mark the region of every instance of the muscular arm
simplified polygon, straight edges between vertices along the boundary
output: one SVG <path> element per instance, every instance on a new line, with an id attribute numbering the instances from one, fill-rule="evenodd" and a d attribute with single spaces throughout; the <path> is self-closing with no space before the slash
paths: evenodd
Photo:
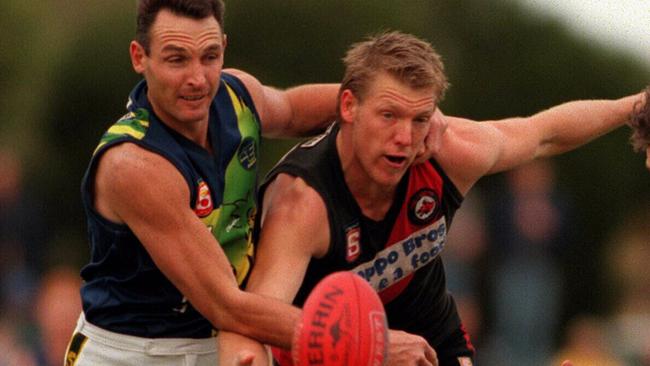
<path id="1" fill-rule="evenodd" d="M 255 266 L 248 283 L 247 290 L 275 297 L 288 302 L 292 302 L 303 280 L 308 264 L 312 257 L 323 257 L 329 248 L 329 220 L 324 202 L 318 193 L 301 179 L 281 173 L 272 183 L 265 192 L 262 216 L 262 227 Z"/>
<path id="2" fill-rule="evenodd" d="M 265 191 L 262 220 L 263 229 L 257 247 L 256 260 L 247 287 L 248 291 L 276 298 L 288 303 L 292 302 L 301 285 L 312 256 L 320 257 L 326 253 L 329 243 L 329 229 L 327 213 L 324 203 L 318 194 L 301 179 L 283 174 L 280 174 Z M 235 334 L 222 332 L 218 340 L 221 361 L 226 365 L 235 365 L 234 361 L 244 354 L 255 354 L 256 362 L 265 358 L 265 354 L 260 344 L 249 339 L 242 338 Z"/>
<path id="3" fill-rule="evenodd" d="M 238 77 L 245 85 L 251 95 L 260 116 L 262 127 L 262 132 L 265 137 L 280 138 L 311 136 L 323 131 L 336 117 L 336 107 L 339 84 L 308 84 L 295 87 L 285 90 L 279 90 L 262 84 L 254 77 L 240 70 L 232 69 L 226 69 L 225 71 Z"/>
<path id="4" fill-rule="evenodd" d="M 126 143 L 108 150 L 100 161 L 96 176 L 94 197 L 97 210 L 109 220 L 128 225 L 144 246 L 160 270 L 216 328 L 234 331 L 270 344 L 286 347 L 290 345 L 294 328 L 300 316 L 300 310 L 279 301 L 239 290 L 230 265 L 219 244 L 190 208 L 188 187 L 180 173 L 165 158 L 130 143 Z"/>
<path id="5" fill-rule="evenodd" d="M 568 102 L 541 112 L 526 118 L 512 118 L 495 121 L 478 122 L 460 118 L 448 117 L 448 128 L 443 138 L 441 149 L 435 156 L 462 193 L 466 193 L 477 180 L 484 175 L 491 174 L 507 170 L 537 158 L 548 157 L 572 150 L 624 124 L 636 103 L 641 99 L 641 93 L 616 100 L 591 100 Z"/>

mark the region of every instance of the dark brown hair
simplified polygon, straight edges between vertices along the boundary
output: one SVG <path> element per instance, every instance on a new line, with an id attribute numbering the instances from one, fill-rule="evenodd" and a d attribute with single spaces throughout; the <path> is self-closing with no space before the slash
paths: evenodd
<path id="1" fill-rule="evenodd" d="M 223 23 L 225 10 L 225 6 L 222 0 L 139 0 L 137 10 L 137 21 L 135 39 L 144 49 L 148 55 L 150 47 L 149 31 L 156 18 L 157 14 L 163 9 L 167 9 L 176 14 L 196 19 L 202 19 L 213 15 L 223 30 Z"/>
<path id="2" fill-rule="evenodd" d="M 628 123 L 633 130 L 633 133 L 630 140 L 635 151 L 641 152 L 648 148 L 650 144 L 650 87 L 647 87 L 645 91 L 645 102 L 643 105 L 637 104 L 631 117 Z"/>

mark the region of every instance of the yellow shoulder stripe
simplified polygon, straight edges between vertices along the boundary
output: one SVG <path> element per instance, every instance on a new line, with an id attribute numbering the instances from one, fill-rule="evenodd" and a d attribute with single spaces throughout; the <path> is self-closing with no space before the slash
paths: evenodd
<path id="1" fill-rule="evenodd" d="M 113 126 L 109 128 L 107 132 L 111 134 L 122 135 L 129 135 L 137 139 L 141 139 L 144 137 L 144 133 L 140 131 L 136 130 L 132 127 L 127 125 L 113 125 Z"/>
<path id="2" fill-rule="evenodd" d="M 224 83 L 226 85 L 227 89 L 228 92 L 233 104 L 237 117 L 239 118 L 239 117 L 243 111 L 243 106 L 239 98 L 236 94 L 228 84 Z"/>

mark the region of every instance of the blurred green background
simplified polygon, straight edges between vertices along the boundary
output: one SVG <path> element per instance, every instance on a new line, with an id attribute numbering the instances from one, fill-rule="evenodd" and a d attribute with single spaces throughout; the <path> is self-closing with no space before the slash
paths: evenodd
<path id="1" fill-rule="evenodd" d="M 228 38 L 226 66 L 247 70 L 266 84 L 283 87 L 309 82 L 338 82 L 343 71 L 340 60 L 348 46 L 368 34 L 387 29 L 403 30 L 429 40 L 443 56 L 452 86 L 441 106 L 445 113 L 481 120 L 528 114 L 572 99 L 617 98 L 643 89 L 650 78 L 649 62 L 572 35 L 560 21 L 530 12 L 514 1 L 454 0 L 423 1 L 363 0 L 227 0 L 226 27 Z M 131 69 L 127 48 L 134 32 L 135 0 L 86 1 L 76 0 L 43 0 L 38 2 L 3 0 L 0 4 L 0 34 L 0 146 L 15 152 L 23 163 L 25 190 L 40 203 L 48 238 L 42 249 L 44 267 L 65 263 L 80 267 L 88 257 L 79 185 L 88 160 L 102 132 L 123 113 L 128 92 L 139 78 Z M 628 143 L 629 129 L 623 128 L 585 147 L 556 159 L 560 186 L 574 198 L 578 221 L 574 235 L 580 239 L 567 253 L 572 298 L 565 316 L 581 312 L 605 312 L 611 301 L 601 270 L 602 250 L 613 229 L 626 220 L 626 214 L 650 204 L 650 174 L 643 169 L 643 157 L 632 153 Z M 263 173 L 285 152 L 292 142 L 264 141 L 262 165 Z M 490 185 L 495 177 L 487 179 L 479 185 Z"/>

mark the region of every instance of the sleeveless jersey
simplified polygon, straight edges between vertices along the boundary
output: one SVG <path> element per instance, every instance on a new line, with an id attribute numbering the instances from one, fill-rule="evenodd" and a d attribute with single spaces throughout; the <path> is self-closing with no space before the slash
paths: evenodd
<path id="1" fill-rule="evenodd" d="M 336 123 L 323 135 L 295 147 L 272 169 L 261 188 L 261 195 L 269 184 L 280 172 L 300 177 L 320 194 L 326 205 L 331 239 L 328 253 L 323 258 L 311 260 L 303 283 L 294 302 L 300 307 L 316 283 L 326 275 L 335 271 L 347 270 L 356 272 L 368 281 L 379 294 L 385 306 L 390 327 L 423 336 L 434 348 L 461 325 L 454 301 L 446 289 L 443 265 L 440 256 L 452 218 L 462 201 L 462 196 L 434 160 L 410 167 L 399 184 L 394 202 L 382 222 L 374 221 L 364 216 L 345 182 L 335 143 L 338 127 Z"/>
<path id="2" fill-rule="evenodd" d="M 143 80 L 132 91 L 127 105 L 128 113 L 111 126 L 102 137 L 92 157 L 82 183 L 82 200 L 86 214 L 91 252 L 90 262 L 82 268 L 81 275 L 85 282 L 81 290 L 83 308 L 87 321 L 108 331 L 148 338 L 205 338 L 214 334 L 211 324 L 194 308 L 156 266 L 148 253 L 129 227 L 108 221 L 94 209 L 92 194 L 97 164 L 101 156 L 112 147 L 125 142 L 132 143 L 158 154 L 170 161 L 182 175 L 190 189 L 191 208 L 216 238 L 227 255 L 239 283 L 243 282 L 249 272 L 253 250 L 250 230 L 255 211 L 255 195 L 260 134 L 259 118 L 249 95 L 241 81 L 230 75 L 222 73 L 219 89 L 210 107 L 209 136 L 213 150 L 212 154 L 167 126 L 157 118 L 147 98 L 147 84 Z"/>

